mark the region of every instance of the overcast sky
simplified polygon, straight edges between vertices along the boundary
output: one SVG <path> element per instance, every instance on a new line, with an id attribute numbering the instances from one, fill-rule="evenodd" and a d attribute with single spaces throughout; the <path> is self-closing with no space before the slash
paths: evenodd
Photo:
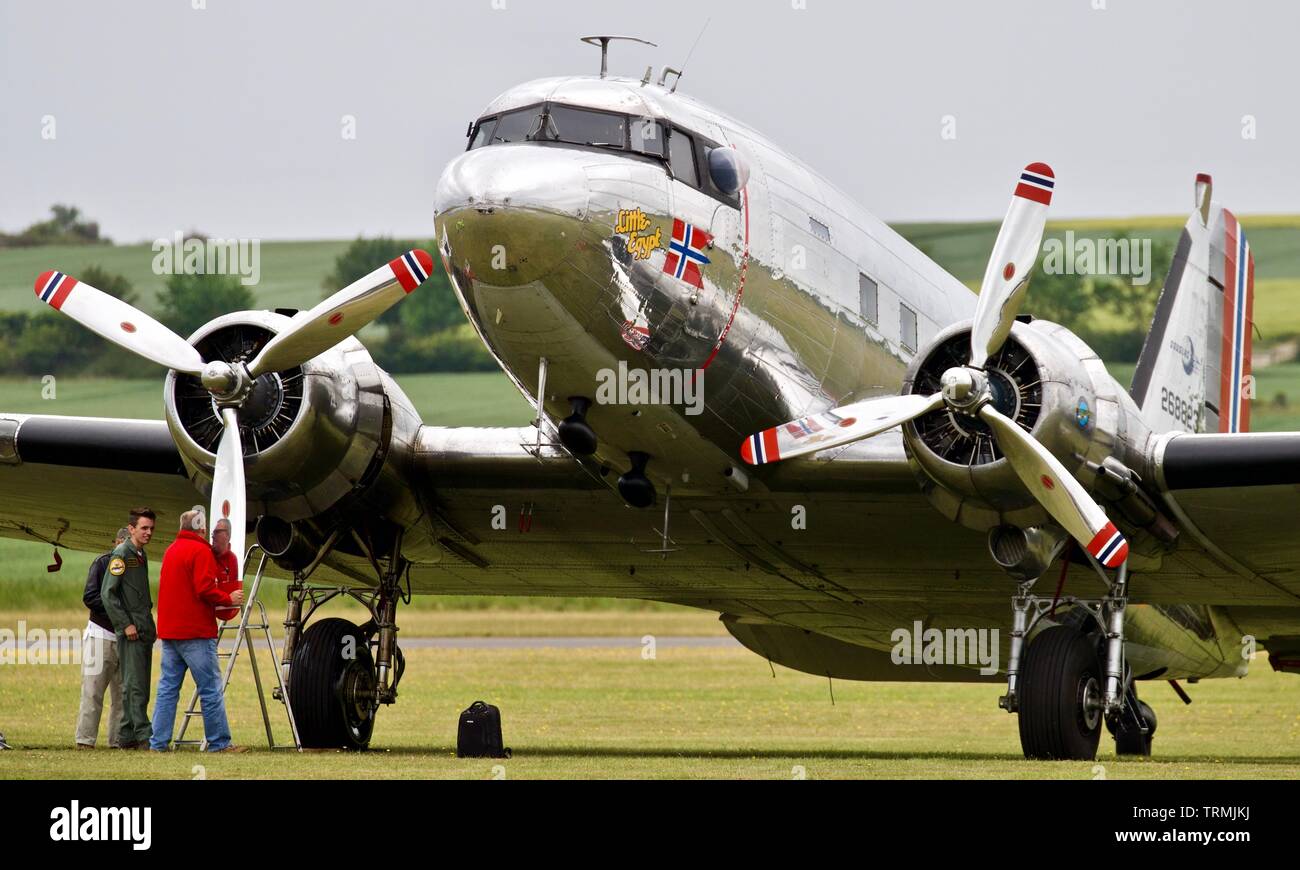
<path id="1" fill-rule="evenodd" d="M 76 203 L 117 241 L 152 239 L 191 227 L 220 237 L 337 238 L 385 233 L 416 237 L 432 233 L 432 193 L 441 168 L 463 148 L 466 125 L 495 94 L 531 77 L 598 72 L 598 51 L 577 41 L 594 32 L 635 35 L 659 43 L 659 49 L 614 44 L 610 71 L 638 77 L 649 64 L 679 66 L 706 20 L 712 19 L 686 70 L 680 89 L 743 119 L 803 159 L 885 220 L 998 219 L 1004 212 L 1014 174 L 1026 161 L 1045 160 L 1057 170 L 1057 216 L 1114 216 L 1189 212 L 1195 171 L 1213 172 L 1217 197 L 1239 213 L 1300 212 L 1300 109 L 1295 62 L 1300 3 L 1207 0 L 1103 0 L 1006 0 L 805 0 L 457 0 L 336 2 L 211 0 L 117 0 L 0 1 L 0 230 L 14 231 L 43 216 L 52 202 Z M 341 136 L 344 115 L 356 117 L 356 140 Z M 941 138 L 944 115 L 955 116 L 956 139 Z M 1254 116 L 1256 139 L 1242 136 L 1244 115 Z"/>

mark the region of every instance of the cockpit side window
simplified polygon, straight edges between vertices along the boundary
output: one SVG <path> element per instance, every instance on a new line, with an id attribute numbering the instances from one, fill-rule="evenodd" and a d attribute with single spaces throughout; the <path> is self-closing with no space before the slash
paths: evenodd
<path id="1" fill-rule="evenodd" d="M 467 150 L 472 150 L 483 146 L 489 144 L 491 136 L 497 122 L 496 117 L 482 119 L 477 123 Z"/>
<path id="2" fill-rule="evenodd" d="M 675 178 L 693 187 L 699 187 L 699 178 L 696 163 L 694 142 L 690 135 L 678 129 L 672 129 L 669 138 L 669 155 L 670 167 Z"/>
<path id="3" fill-rule="evenodd" d="M 664 125 L 655 119 L 642 117 L 633 117 L 630 124 L 629 133 L 630 146 L 632 151 L 662 158 L 665 154 L 665 146 L 668 134 Z"/>

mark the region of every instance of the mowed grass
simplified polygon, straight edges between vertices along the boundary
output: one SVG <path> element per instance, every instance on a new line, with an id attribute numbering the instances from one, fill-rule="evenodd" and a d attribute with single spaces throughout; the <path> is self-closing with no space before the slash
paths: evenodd
<path id="1" fill-rule="evenodd" d="M 1097 762 L 1026 762 L 1020 755 L 1016 719 L 995 706 L 1002 687 L 942 684 L 834 682 L 834 704 L 826 680 L 776 667 L 744 649 L 659 646 L 654 660 L 642 659 L 641 649 L 411 649 L 398 704 L 380 711 L 370 752 L 269 752 L 245 660 L 230 688 L 229 712 L 234 740 L 255 750 L 242 755 L 201 756 L 189 749 L 166 755 L 109 751 L 77 752 L 71 748 L 80 685 L 77 665 L 0 666 L 1 727 L 16 751 L 0 753 L 0 778 L 465 778 L 729 778 L 790 779 L 873 778 L 1300 778 L 1300 709 L 1294 676 L 1273 674 L 1262 659 L 1245 680 L 1211 681 L 1189 687 L 1196 703 L 1184 707 L 1162 683 L 1144 684 L 1144 695 L 1161 717 L 1153 759 L 1120 761 L 1105 734 Z M 501 707 L 510 760 L 456 759 L 454 753 L 457 713 L 480 697 Z M 277 739 L 288 739 L 282 708 L 272 706 Z"/>

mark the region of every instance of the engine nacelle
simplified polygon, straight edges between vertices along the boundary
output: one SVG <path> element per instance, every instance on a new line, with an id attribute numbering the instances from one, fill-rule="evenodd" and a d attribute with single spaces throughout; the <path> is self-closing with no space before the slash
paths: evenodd
<path id="1" fill-rule="evenodd" d="M 1128 394 L 1112 379 L 1099 357 L 1070 330 L 1048 321 L 1016 322 L 1006 343 L 985 367 L 996 408 L 1028 430 L 1091 490 L 1093 477 L 1076 474 L 1087 460 L 1098 465 L 1111 456 L 1134 468 L 1143 460 L 1138 447 L 1145 442 L 1148 432 Z M 1005 524 L 1023 527 L 1037 526 L 1052 521 L 1002 455 L 987 426 L 980 420 L 942 407 L 902 427 L 910 461 L 921 477 L 928 499 L 947 517 L 979 532 Z M 903 391 L 929 396 L 940 391 L 939 379 L 949 367 L 967 365 L 970 354 L 970 324 L 957 324 L 940 333 L 924 354 L 918 354 L 907 371 Z"/>
<path id="2" fill-rule="evenodd" d="M 345 495 L 366 487 L 381 471 L 391 438 L 393 423 L 385 396 L 384 377 L 361 342 L 352 336 L 298 368 L 259 376 L 239 412 L 250 516 L 269 514 L 291 522 L 316 516 L 336 505 Z M 200 490 L 210 494 L 215 452 L 222 430 L 217 403 L 197 378 L 172 371 L 167 376 L 164 392 L 167 423 L 191 479 Z M 291 318 L 269 311 L 245 311 L 218 317 L 188 338 L 206 359 L 249 361 Z"/>

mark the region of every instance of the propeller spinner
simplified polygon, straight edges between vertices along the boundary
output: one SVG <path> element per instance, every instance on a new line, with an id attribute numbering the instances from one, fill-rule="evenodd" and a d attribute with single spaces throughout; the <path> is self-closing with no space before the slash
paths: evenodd
<path id="1" fill-rule="evenodd" d="M 167 368 L 198 377 L 212 395 L 220 412 L 223 430 L 216 452 L 209 518 L 227 517 L 232 523 L 231 550 L 243 559 L 247 509 L 242 446 L 238 414 L 260 375 L 297 367 L 360 330 L 423 283 L 432 273 L 433 259 L 425 250 L 411 250 L 327 298 L 308 311 L 299 313 L 246 364 L 204 359 L 195 348 L 169 328 L 133 306 L 59 271 L 46 271 L 35 281 L 36 297 L 87 328 L 127 350 Z"/>
<path id="2" fill-rule="evenodd" d="M 815 452 L 873 436 L 946 406 L 951 413 L 981 419 L 989 427 L 1000 450 L 1029 492 L 1063 528 L 1105 566 L 1116 569 L 1128 556 L 1128 543 L 1093 498 L 1053 454 L 1017 423 L 998 410 L 985 366 L 1007 340 L 1026 293 L 1032 269 L 1040 249 L 1055 180 L 1052 170 L 1045 163 L 1031 163 L 1022 171 L 986 268 L 971 330 L 970 364 L 949 368 L 941 377 L 939 394 L 890 396 L 857 402 L 777 426 L 749 436 L 741 445 L 741 456 L 747 464 L 763 464 Z"/>

